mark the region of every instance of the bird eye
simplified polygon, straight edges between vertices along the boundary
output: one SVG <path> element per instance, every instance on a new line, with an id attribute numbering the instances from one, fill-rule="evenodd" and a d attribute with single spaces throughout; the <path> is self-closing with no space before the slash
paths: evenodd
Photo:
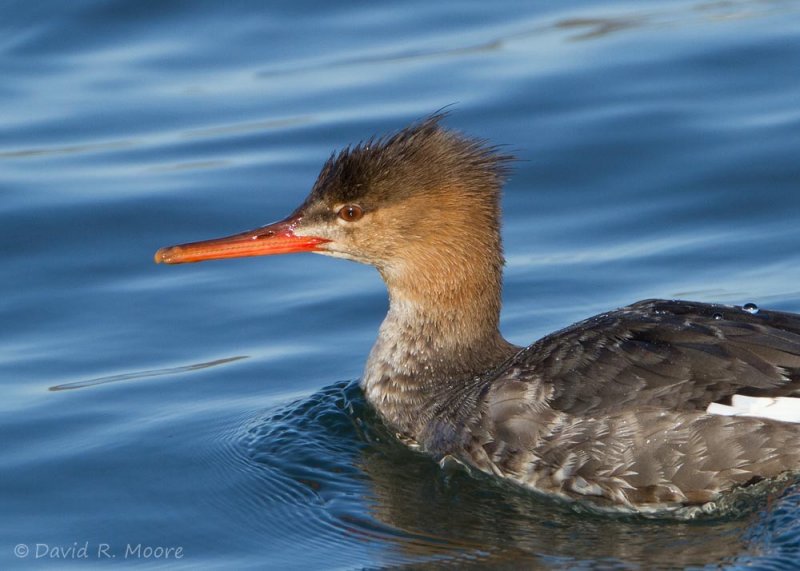
<path id="1" fill-rule="evenodd" d="M 338 216 L 342 219 L 348 222 L 353 222 L 359 220 L 363 215 L 363 210 L 360 206 L 356 205 L 344 205 L 338 212 Z"/>

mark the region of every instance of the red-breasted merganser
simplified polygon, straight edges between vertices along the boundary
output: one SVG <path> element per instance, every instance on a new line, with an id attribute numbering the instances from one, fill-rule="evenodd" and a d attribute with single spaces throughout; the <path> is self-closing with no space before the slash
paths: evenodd
<path id="1" fill-rule="evenodd" d="M 370 140 L 330 156 L 303 205 L 280 222 L 229 237 L 163 248 L 155 254 L 156 261 L 172 264 L 248 256 L 311 252 L 367 263 L 377 267 L 389 290 L 390 306 L 370 354 L 361 383 L 367 400 L 398 435 L 438 458 L 449 458 L 546 493 L 641 509 L 708 503 L 734 488 L 800 468 L 800 388 L 800 315 L 755 309 L 681 301 L 647 300 L 587 319 L 521 348 L 506 341 L 498 330 L 503 260 L 500 231 L 500 191 L 510 159 L 486 143 L 442 127 L 438 114 L 387 137 Z"/>

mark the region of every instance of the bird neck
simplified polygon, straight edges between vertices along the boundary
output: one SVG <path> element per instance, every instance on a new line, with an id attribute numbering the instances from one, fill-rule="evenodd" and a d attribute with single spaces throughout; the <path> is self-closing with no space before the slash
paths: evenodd
<path id="1" fill-rule="evenodd" d="M 504 339 L 499 331 L 503 261 L 498 234 L 480 244 L 455 250 L 451 247 L 428 248 L 423 256 L 408 251 L 401 264 L 379 269 L 389 289 L 390 307 L 370 355 L 362 382 L 368 399 L 394 428 L 413 437 L 430 421 L 439 402 L 459 394 L 459 389 L 513 355 L 518 349 Z"/>

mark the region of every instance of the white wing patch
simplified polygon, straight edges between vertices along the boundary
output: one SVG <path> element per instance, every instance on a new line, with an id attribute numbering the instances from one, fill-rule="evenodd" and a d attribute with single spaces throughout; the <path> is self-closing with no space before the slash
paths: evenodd
<path id="1" fill-rule="evenodd" d="M 733 395 L 731 406 L 714 403 L 709 404 L 706 413 L 727 416 L 743 416 L 764 418 L 793 423 L 800 423 L 800 398 L 790 397 L 752 397 L 741 395 Z"/>

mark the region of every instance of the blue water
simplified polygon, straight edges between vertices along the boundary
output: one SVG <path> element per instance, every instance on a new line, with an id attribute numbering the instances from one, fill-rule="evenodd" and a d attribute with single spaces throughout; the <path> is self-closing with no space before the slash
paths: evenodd
<path id="1" fill-rule="evenodd" d="M 302 200 L 331 150 L 395 129 L 450 104 L 448 126 L 501 143 L 519 157 L 504 200 L 507 265 L 503 330 L 511 341 L 522 345 L 581 318 L 651 296 L 745 303 L 800 313 L 800 1 L 342 3 L 311 0 L 290 2 L 6 1 L 0 5 L 0 412 L 0 568 L 160 566 L 195 568 L 337 569 L 421 566 L 575 569 L 736 568 L 791 569 L 800 566 L 800 486 L 787 485 L 753 501 L 737 514 L 686 522 L 592 515 L 463 472 L 446 470 L 392 441 L 365 405 L 356 382 L 388 302 L 374 269 L 312 255 L 239 260 L 175 267 L 155 266 L 151 257 L 159 246 L 233 233 L 284 217 Z"/>

